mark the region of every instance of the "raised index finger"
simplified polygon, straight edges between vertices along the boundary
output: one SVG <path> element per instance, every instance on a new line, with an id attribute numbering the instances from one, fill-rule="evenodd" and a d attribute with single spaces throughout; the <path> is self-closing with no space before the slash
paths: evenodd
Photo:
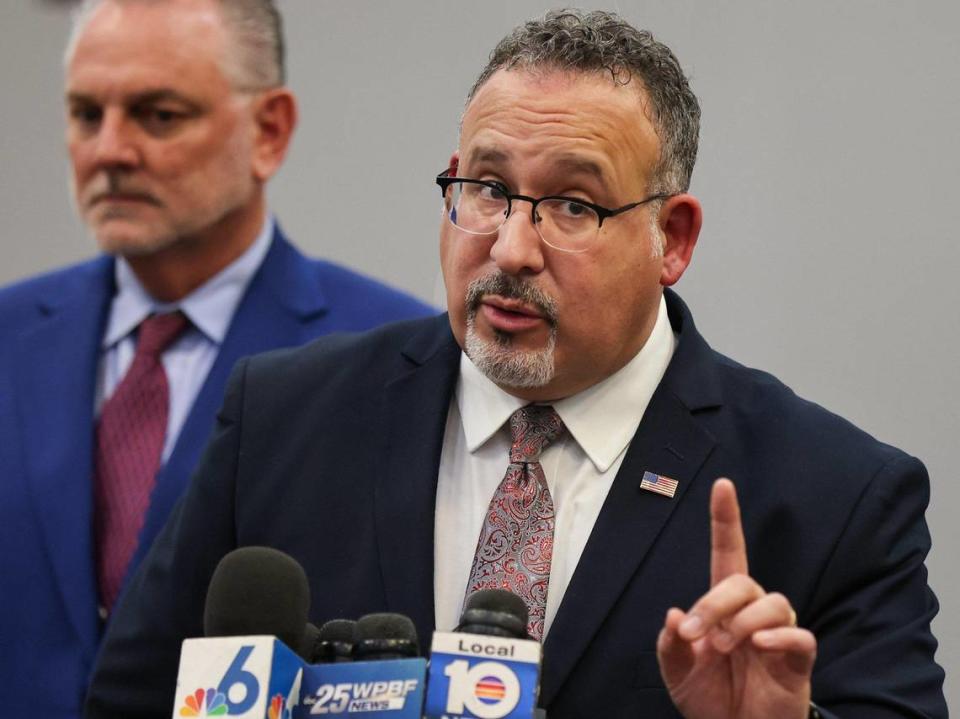
<path id="1" fill-rule="evenodd" d="M 715 481 L 712 489 L 710 510 L 711 518 L 711 588 L 732 574 L 748 574 L 748 567 L 746 545 L 743 533 L 738 502 L 734 485 L 729 479 L 722 478 Z"/>

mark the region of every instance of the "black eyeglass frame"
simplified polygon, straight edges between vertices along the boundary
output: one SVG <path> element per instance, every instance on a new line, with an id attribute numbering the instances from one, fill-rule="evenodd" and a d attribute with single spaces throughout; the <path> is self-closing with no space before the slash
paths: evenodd
<path id="1" fill-rule="evenodd" d="M 475 184 L 485 186 L 501 192 L 507 201 L 507 211 L 504 217 L 504 222 L 509 218 L 512 212 L 512 206 L 513 200 L 523 200 L 531 203 L 531 221 L 537 226 L 536 208 L 539 203 L 550 200 L 558 200 L 572 202 L 589 208 L 595 212 L 598 217 L 598 230 L 602 228 L 603 220 L 624 213 L 637 207 L 654 201 L 668 199 L 678 193 L 658 193 L 639 201 L 627 204 L 615 209 L 611 209 L 579 198 L 559 195 L 536 198 L 520 194 L 510 194 L 502 183 L 498 182 L 451 176 L 452 168 L 447 168 L 436 177 L 436 183 L 441 187 L 441 192 L 444 197 L 448 187 L 455 182 Z M 477 234 L 491 234 L 499 229 L 499 227 L 486 233 L 474 233 Z"/>

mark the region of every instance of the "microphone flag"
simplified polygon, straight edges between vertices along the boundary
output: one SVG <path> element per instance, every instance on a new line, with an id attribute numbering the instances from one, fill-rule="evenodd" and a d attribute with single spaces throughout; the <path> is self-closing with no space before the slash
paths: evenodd
<path id="1" fill-rule="evenodd" d="M 300 699 L 303 661 L 274 636 L 233 636 L 185 639 L 182 646 L 172 718 L 226 716 L 244 719 L 291 719 Z"/>
<path id="2" fill-rule="evenodd" d="M 302 706 L 294 716 L 327 715 L 346 715 L 368 719 L 421 719 L 427 661 L 422 658 L 408 658 L 305 666 L 302 685 Z"/>
<path id="3" fill-rule="evenodd" d="M 539 686 L 539 671 L 542 649 L 540 642 L 475 634 L 435 632 L 433 636 L 427 694 L 424 710 L 425 719 L 531 719 L 534 715 Z"/>

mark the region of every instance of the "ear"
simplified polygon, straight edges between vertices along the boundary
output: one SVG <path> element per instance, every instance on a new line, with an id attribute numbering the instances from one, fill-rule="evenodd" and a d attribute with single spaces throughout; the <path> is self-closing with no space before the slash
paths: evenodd
<path id="1" fill-rule="evenodd" d="M 276 173 L 283 161 L 291 140 L 297 121 L 297 106 L 295 96 L 286 88 L 275 88 L 262 93 L 255 101 L 254 108 L 255 135 L 252 168 L 253 176 L 263 183 Z"/>
<path id="2" fill-rule="evenodd" d="M 662 206 L 658 220 L 665 241 L 660 282 L 663 286 L 671 286 L 679 280 L 690 263 L 702 224 L 702 208 L 699 202 L 694 196 L 685 193 L 669 198 Z"/>
<path id="3" fill-rule="evenodd" d="M 457 176 L 459 165 L 459 150 L 453 152 L 449 161 L 448 168 L 450 169 L 453 176 Z"/>

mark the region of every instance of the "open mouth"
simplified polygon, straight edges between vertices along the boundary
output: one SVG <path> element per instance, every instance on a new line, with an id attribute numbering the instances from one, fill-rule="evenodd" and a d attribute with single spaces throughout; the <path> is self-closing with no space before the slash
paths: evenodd
<path id="1" fill-rule="evenodd" d="M 487 322 L 495 329 L 507 332 L 517 332 L 542 326 L 547 321 L 542 311 L 535 306 L 517 300 L 494 296 L 485 296 L 480 303 L 480 310 Z"/>

